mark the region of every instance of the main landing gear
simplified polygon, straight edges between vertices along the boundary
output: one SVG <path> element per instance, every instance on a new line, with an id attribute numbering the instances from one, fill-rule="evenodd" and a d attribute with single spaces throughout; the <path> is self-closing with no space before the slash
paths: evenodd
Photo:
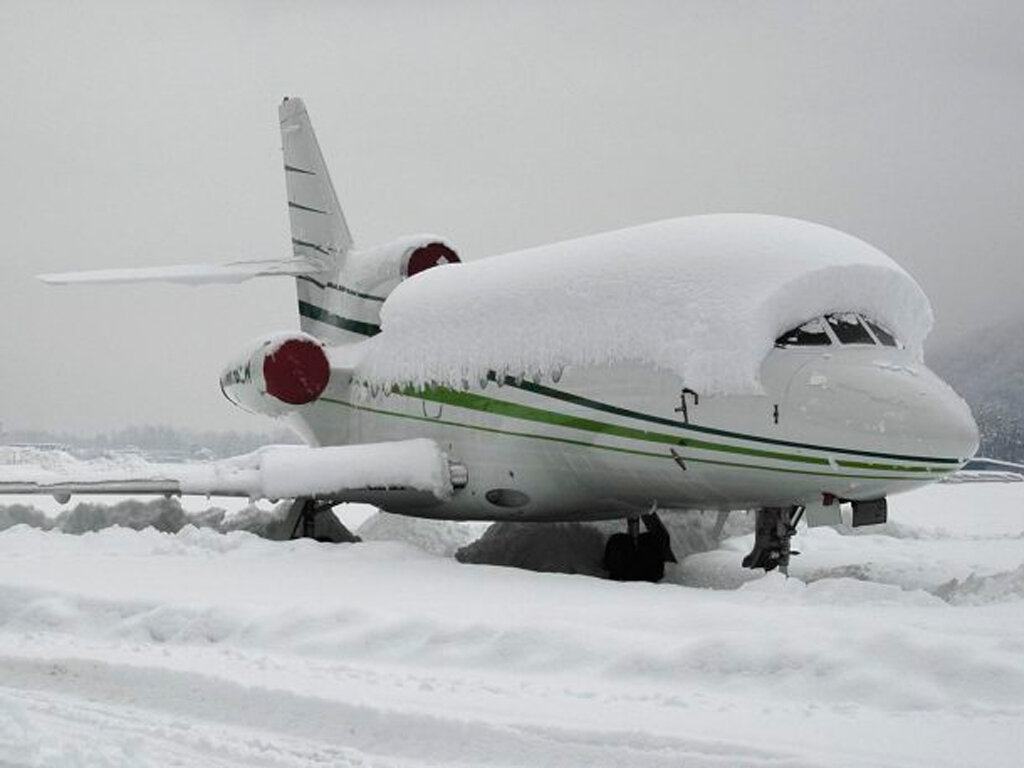
<path id="1" fill-rule="evenodd" d="M 610 536 L 606 545 L 603 564 L 612 580 L 621 581 L 642 581 L 659 582 L 664 576 L 665 562 L 678 562 L 672 551 L 669 533 L 654 510 L 639 517 L 631 517 L 627 520 L 628 532 L 614 534 Z M 640 519 L 648 531 L 640 533 Z"/>
<path id="2" fill-rule="evenodd" d="M 348 542 L 360 542 L 361 538 L 354 534 L 330 512 L 336 504 L 307 498 L 300 498 L 293 501 L 285 520 L 285 530 L 290 532 L 288 539 L 311 538 L 321 542 L 343 543 Z"/>
<path id="3" fill-rule="evenodd" d="M 772 507 L 756 510 L 754 548 L 742 561 L 743 567 L 754 569 L 762 568 L 766 571 L 770 571 L 778 567 L 782 573 L 788 573 L 790 557 L 799 553 L 791 550 L 791 538 L 795 534 L 797 525 L 804 511 L 803 507 L 792 506 L 788 507 Z"/>

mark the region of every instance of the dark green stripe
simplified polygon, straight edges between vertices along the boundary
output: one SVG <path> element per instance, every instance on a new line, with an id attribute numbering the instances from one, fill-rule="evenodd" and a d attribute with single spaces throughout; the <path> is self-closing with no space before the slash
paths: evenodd
<path id="1" fill-rule="evenodd" d="M 293 245 L 307 247 L 329 256 L 330 254 L 328 250 L 322 246 L 305 241 L 292 238 Z"/>
<path id="2" fill-rule="evenodd" d="M 309 212 L 326 215 L 328 212 L 318 209 L 317 209 L 299 204 L 292 201 L 288 201 L 288 206 L 296 209 Z"/>
<path id="3" fill-rule="evenodd" d="M 486 427 L 479 425 L 473 425 L 442 419 L 377 409 L 327 397 L 321 397 L 320 400 L 362 411 L 434 424 L 438 424 L 494 434 L 527 438 L 635 455 L 663 459 L 672 457 L 670 455 L 620 447 L 599 445 L 584 441 L 567 438 Z"/>
<path id="4" fill-rule="evenodd" d="M 922 457 L 807 444 L 768 437 L 756 436 L 682 422 L 639 412 L 583 397 L 542 385 L 526 381 L 518 381 L 511 377 L 505 377 L 503 384 L 536 394 L 605 412 L 626 417 L 700 433 L 783 446 L 819 451 L 897 460 L 945 464 L 959 464 L 958 459 L 944 458 Z M 863 468 L 873 468 L 877 466 L 869 464 L 861 465 L 855 462 L 849 462 L 850 466 L 859 466 Z M 488 380 L 497 381 L 497 375 L 491 371 L 488 375 Z"/>
<path id="5" fill-rule="evenodd" d="M 284 168 L 287 172 L 293 172 L 308 175 L 316 175 L 315 172 L 293 166 L 286 164 L 285 163 Z"/>
<path id="6" fill-rule="evenodd" d="M 325 290 L 329 288 L 360 298 L 377 302 L 383 302 L 386 298 L 360 292 L 339 284 L 328 282 L 321 282 L 309 276 L 301 275 L 296 278 L 309 282 Z"/>
<path id="7" fill-rule="evenodd" d="M 502 416 L 648 442 L 658 443 L 707 451 L 736 454 L 799 463 L 832 466 L 831 460 L 825 458 L 736 446 L 622 426 L 491 398 L 467 392 L 457 392 L 443 387 L 430 387 L 423 389 L 408 387 L 400 392 L 408 396 Z M 908 467 L 856 462 L 844 462 L 846 467 L 871 470 L 931 473 L 938 471 L 928 467 Z"/>
<path id="8" fill-rule="evenodd" d="M 836 464 L 841 467 L 846 467 L 860 469 L 876 470 L 880 469 L 893 471 L 912 472 L 935 473 L 943 473 L 948 471 L 952 471 L 957 467 L 952 467 L 948 469 L 918 466 L 882 464 L 875 462 L 865 462 L 837 460 Z"/>
<path id="9" fill-rule="evenodd" d="M 934 478 L 910 477 L 896 477 L 885 475 L 859 475 L 830 472 L 822 472 L 799 469 L 792 469 L 772 467 L 768 467 L 757 465 L 692 457 L 684 457 L 686 462 L 698 463 L 770 471 L 780 473 L 855 479 L 911 481 L 930 481 Z M 939 474 L 945 475 L 954 472 L 953 468 L 948 470 L 938 470 Z"/>
<path id="10" fill-rule="evenodd" d="M 566 438 L 467 424 L 444 419 L 395 412 L 355 404 L 345 401 L 322 396 L 321 401 L 375 414 L 501 435 L 546 441 L 592 449 L 609 451 L 652 458 L 673 460 L 672 455 L 604 445 Z M 911 477 L 895 477 L 880 475 L 859 475 L 762 466 L 752 464 L 690 457 L 685 455 L 684 460 L 690 462 L 789 474 L 797 474 L 848 479 L 903 481 L 919 481 L 923 478 Z"/>
<path id="11" fill-rule="evenodd" d="M 348 331 L 370 337 L 380 332 L 380 327 L 373 324 L 341 317 L 315 305 L 300 300 L 298 304 L 299 314 L 304 317 Z"/>
<path id="12" fill-rule="evenodd" d="M 739 454 L 771 459 L 829 466 L 829 461 L 825 458 L 783 453 L 715 443 L 608 423 L 491 398 L 466 392 L 460 392 L 438 387 L 418 390 L 410 387 L 402 391 L 403 395 L 503 416 L 629 439 L 709 451 Z"/>

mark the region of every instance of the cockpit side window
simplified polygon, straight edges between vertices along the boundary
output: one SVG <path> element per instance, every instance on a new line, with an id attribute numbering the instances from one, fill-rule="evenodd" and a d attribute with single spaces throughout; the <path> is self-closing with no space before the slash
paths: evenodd
<path id="1" fill-rule="evenodd" d="M 825 346 L 831 344 L 825 325 L 821 318 L 816 318 L 779 336 L 774 343 L 777 347 L 797 346 Z"/>
<path id="2" fill-rule="evenodd" d="M 897 347 L 898 345 L 894 336 L 889 332 L 876 323 L 866 318 L 862 318 L 864 322 L 874 334 L 881 345 L 891 347 Z"/>
<path id="3" fill-rule="evenodd" d="M 874 345 L 875 342 L 867 328 L 860 322 L 860 318 L 854 313 L 842 313 L 826 315 L 826 320 L 841 344 L 855 344 Z"/>

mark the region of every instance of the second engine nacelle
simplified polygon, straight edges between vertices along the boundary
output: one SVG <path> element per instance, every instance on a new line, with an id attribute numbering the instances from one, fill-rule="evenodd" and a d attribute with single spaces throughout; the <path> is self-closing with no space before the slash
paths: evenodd
<path id="1" fill-rule="evenodd" d="M 318 399 L 326 388 L 330 378 L 330 365 L 322 342 L 309 334 L 290 332 L 273 335 L 255 342 L 226 367 L 220 377 L 221 390 L 230 402 L 250 412 L 273 417 L 281 416 Z"/>
<path id="2" fill-rule="evenodd" d="M 385 297 L 402 281 L 419 273 L 441 265 L 461 262 L 459 256 L 443 239 L 433 235 L 422 234 L 408 236 L 364 250 L 353 251 L 348 254 L 346 265 L 346 283 L 363 292 Z"/>

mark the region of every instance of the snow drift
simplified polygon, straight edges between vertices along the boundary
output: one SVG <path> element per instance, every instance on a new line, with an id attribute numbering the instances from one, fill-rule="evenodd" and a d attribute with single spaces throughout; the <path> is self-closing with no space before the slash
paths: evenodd
<path id="1" fill-rule="evenodd" d="M 451 521 L 406 517 L 382 511 L 378 511 L 363 522 L 356 530 L 357 535 L 364 541 L 398 541 L 406 543 L 433 554 L 444 557 L 453 557 L 456 551 L 474 541 L 489 527 L 489 523 Z"/>
<path id="2" fill-rule="evenodd" d="M 401 284 L 382 306 L 383 333 L 369 340 L 357 371 L 363 380 L 387 385 L 436 382 L 452 385 L 480 381 L 491 370 L 522 376 L 555 375 L 564 366 L 638 362 L 675 372 L 703 393 L 757 393 L 759 366 L 779 334 L 814 317 L 836 310 L 858 311 L 888 326 L 917 357 L 933 320 L 930 305 L 919 285 L 884 253 L 858 239 L 825 226 L 776 216 L 729 214 L 674 219 L 424 272 Z"/>
<path id="3" fill-rule="evenodd" d="M 864 573 L 902 574 L 894 584 L 831 576 L 808 583 L 773 572 L 727 593 L 668 585 L 626 584 L 506 568 L 465 566 L 395 541 L 336 546 L 306 541 L 271 543 L 247 534 L 185 528 L 177 534 L 116 529 L 77 536 L 18 527 L 0 533 L 0 763 L 22 765 L 375 765 L 746 766 L 1018 766 L 1024 680 L 1024 602 L 1020 598 L 1020 539 L 1000 532 L 987 540 L 950 535 L 944 564 L 929 582 L 961 574 L 944 599 L 914 586 L 921 567 L 933 568 L 941 539 L 842 536 L 825 528 L 801 533 L 803 556 L 813 568 L 873 563 Z M 973 514 L 972 529 L 1020 530 L 1022 487 L 1015 485 L 1017 503 Z M 954 500 L 931 511 L 949 529 L 970 489 L 945 489 Z M 710 552 L 686 558 L 714 567 Z"/>

